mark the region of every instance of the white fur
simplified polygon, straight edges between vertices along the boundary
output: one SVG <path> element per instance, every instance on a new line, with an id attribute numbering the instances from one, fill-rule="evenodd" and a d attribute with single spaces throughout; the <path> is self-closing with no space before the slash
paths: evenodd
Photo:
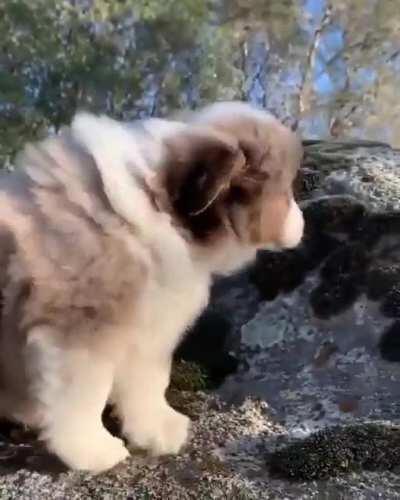
<path id="1" fill-rule="evenodd" d="M 157 348 L 156 353 L 139 349 L 130 351 L 123 364 L 119 367 L 115 381 L 113 399 L 116 404 L 123 423 L 123 432 L 132 445 L 147 450 L 156 455 L 178 453 L 186 441 L 189 427 L 189 419 L 185 416 L 178 413 L 169 406 L 165 398 L 165 391 L 169 383 L 170 374 L 171 356 Z M 160 343 L 159 347 L 164 344 Z"/>
<path id="2" fill-rule="evenodd" d="M 123 431 L 132 445 L 149 450 L 155 455 L 177 453 L 186 441 L 189 427 L 189 419 L 171 408 L 165 398 L 165 391 L 168 385 L 173 351 L 181 336 L 207 304 L 210 274 L 199 270 L 192 261 L 185 242 L 170 226 L 168 219 L 160 220 L 151 239 L 151 244 L 161 251 L 157 268 L 153 264 L 147 286 L 142 292 L 139 304 L 135 303 L 135 323 L 131 325 L 130 344 L 123 346 L 126 356 L 108 360 L 87 352 L 67 352 L 59 350 L 52 345 L 48 335 L 35 331 L 30 334 L 31 343 L 40 350 L 42 362 L 41 371 L 47 375 L 34 390 L 42 403 L 45 416 L 44 436 L 50 448 L 72 468 L 100 472 L 113 466 L 126 457 L 128 452 L 120 440 L 111 436 L 102 426 L 101 413 L 108 399 L 116 403 L 123 425 Z M 145 252 L 144 248 L 138 248 L 138 239 L 132 236 L 126 239 L 131 240 L 132 258 L 137 258 L 138 251 Z"/>
<path id="3" fill-rule="evenodd" d="M 96 160 L 104 185 L 105 191 L 114 209 L 127 221 L 145 231 L 154 224 L 153 211 L 146 195 L 140 188 L 136 187 L 128 166 L 132 164 L 141 176 L 149 175 L 149 168 L 141 154 L 134 136 L 123 124 L 105 116 L 98 117 L 85 113 L 78 113 L 72 122 L 71 129 L 76 136 L 89 150 Z"/>
<path id="4" fill-rule="evenodd" d="M 127 451 L 121 441 L 111 436 L 101 424 L 101 413 L 111 394 L 123 422 L 123 429 L 132 445 L 147 449 L 156 454 L 177 453 L 186 441 L 190 419 L 172 409 L 165 400 L 165 391 L 169 382 L 172 354 L 181 336 L 207 304 L 211 270 L 194 261 L 187 243 L 172 226 L 169 217 L 154 211 L 128 171 L 125 163 L 133 158 L 142 174 L 145 168 L 130 134 L 112 120 L 82 115 L 74 121 L 73 130 L 95 157 L 100 169 L 107 194 L 115 210 L 123 217 L 142 230 L 141 238 L 127 233 L 124 238 L 132 252 L 133 263 L 140 256 L 146 258 L 150 273 L 146 287 L 141 292 L 139 303 L 135 303 L 134 324 L 130 324 L 130 344 L 123 347 L 125 356 L 107 360 L 88 352 L 67 352 L 59 350 L 50 342 L 51 334 L 35 330 L 30 333 L 30 342 L 40 353 L 41 371 L 47 375 L 34 390 L 42 404 L 45 418 L 43 435 L 51 450 L 56 452 L 70 467 L 98 472 L 108 469 L 127 456 Z M 158 251 L 157 263 L 152 262 L 148 253 L 149 246 Z"/>
<path id="5" fill-rule="evenodd" d="M 147 287 L 142 293 L 135 322 L 135 331 L 125 357 L 118 367 L 114 381 L 113 397 L 123 422 L 123 431 L 133 445 L 148 450 L 157 455 L 162 454 L 177 453 L 186 441 L 189 424 L 189 419 L 170 408 L 165 398 L 165 391 L 169 383 L 172 356 L 174 349 L 185 330 L 191 325 L 208 302 L 210 272 L 199 268 L 192 259 L 186 243 L 171 227 L 168 220 L 164 219 L 159 224 L 150 243 L 162 251 L 158 255 L 160 261 L 157 268 L 152 267 Z"/>
<path id="6" fill-rule="evenodd" d="M 202 110 L 194 116 L 193 121 L 199 123 L 219 122 L 227 119 L 232 120 L 244 118 L 258 119 L 264 122 L 277 122 L 276 118 L 266 110 L 255 107 L 245 102 L 237 101 L 226 101 L 224 102 L 219 102 L 208 105 Z"/>
<path id="7" fill-rule="evenodd" d="M 129 454 L 122 441 L 112 436 L 104 427 L 101 420 L 101 415 L 111 390 L 114 368 L 111 362 L 91 352 L 80 350 L 60 350 L 54 342 L 54 337 L 58 333 L 44 327 L 33 328 L 28 337 L 28 349 L 35 360 L 35 370 L 40 370 L 42 377 L 35 377 L 35 385 L 32 389 L 39 400 L 43 417 L 41 424 L 43 429 L 42 438 L 46 440 L 49 450 L 53 452 L 71 468 L 86 470 L 97 473 L 107 470 L 126 458 Z"/>
<path id="8" fill-rule="evenodd" d="M 165 154 L 163 140 L 164 140 L 184 130 L 188 126 L 181 122 L 157 118 L 149 118 L 141 121 L 141 127 L 145 133 L 141 134 L 140 139 L 137 143 L 138 150 L 148 164 L 154 168 L 160 165 Z M 129 126 L 126 128 L 134 133 L 134 128 Z"/>
<path id="9" fill-rule="evenodd" d="M 176 121 L 168 120 L 157 118 L 150 118 L 143 121 L 143 126 L 148 133 L 154 138 L 159 140 L 164 139 L 182 131 L 187 127 L 184 123 Z"/>
<path id="10" fill-rule="evenodd" d="M 287 217 L 283 225 L 281 236 L 280 240 L 283 248 L 287 248 L 288 249 L 296 247 L 301 241 L 303 235 L 304 229 L 304 220 L 302 212 L 299 207 L 297 203 L 292 198 L 291 202 Z"/>

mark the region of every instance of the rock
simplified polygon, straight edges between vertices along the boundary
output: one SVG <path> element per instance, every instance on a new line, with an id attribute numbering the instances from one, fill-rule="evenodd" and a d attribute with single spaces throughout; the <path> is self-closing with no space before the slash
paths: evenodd
<path id="1" fill-rule="evenodd" d="M 386 263 L 377 261 L 376 263 L 372 264 L 367 277 L 367 297 L 371 300 L 379 300 L 386 296 L 394 286 L 400 282 L 400 264 Z"/>
<path id="2" fill-rule="evenodd" d="M 379 471 L 382 495 L 391 498 L 399 481 L 390 474 L 399 472 L 400 378 L 400 250 L 400 220 L 394 188 L 390 181 L 400 165 L 400 152 L 383 145 L 350 144 L 344 145 L 315 141 L 306 147 L 304 166 L 307 175 L 300 180 L 298 189 L 306 217 L 306 234 L 302 245 L 297 249 L 281 253 L 260 252 L 255 263 L 247 272 L 229 281 L 229 300 L 226 286 L 218 287 L 210 307 L 230 319 L 233 327 L 230 335 L 239 335 L 241 341 L 236 351 L 240 364 L 237 372 L 226 379 L 218 393 L 235 407 L 251 397 L 268 403 L 268 414 L 283 427 L 274 433 L 258 435 L 248 454 L 257 465 L 253 472 L 270 493 L 280 491 L 288 498 L 300 498 L 300 494 L 327 494 L 329 498 L 339 497 L 341 491 L 354 491 L 353 499 L 376 493 L 376 475 Z M 246 297 L 248 314 L 238 308 L 232 297 Z M 259 465 L 261 449 L 268 458 L 265 470 Z M 302 486 L 294 486 L 293 480 L 302 482 Z"/>
<path id="3" fill-rule="evenodd" d="M 238 402 L 252 396 L 267 401 L 272 413 L 285 430 L 284 449 L 268 436 L 265 441 L 270 469 L 282 477 L 306 481 L 323 478 L 329 482 L 324 484 L 335 498 L 339 484 L 353 485 L 361 496 L 356 485 L 368 478 L 372 479 L 374 470 L 379 470 L 387 481 L 384 495 L 391 491 L 390 471 L 399 470 L 397 447 L 398 438 L 400 382 L 400 228 L 395 189 L 390 181 L 397 172 L 400 161 L 400 152 L 383 145 L 332 144 L 319 141 L 306 146 L 304 163 L 310 182 L 299 191 L 306 217 L 306 236 L 300 248 L 279 254 L 264 252 L 260 254 L 254 267 L 249 270 L 250 278 L 260 292 L 259 307 L 249 319 L 236 328 L 241 338 L 239 371 L 225 381 L 219 392 L 227 401 Z M 242 288 L 254 293 L 243 280 Z M 317 484 L 315 492 L 327 491 Z M 233 307 L 228 313 L 235 323 Z M 287 486 L 285 492 L 293 492 L 295 487 Z"/>

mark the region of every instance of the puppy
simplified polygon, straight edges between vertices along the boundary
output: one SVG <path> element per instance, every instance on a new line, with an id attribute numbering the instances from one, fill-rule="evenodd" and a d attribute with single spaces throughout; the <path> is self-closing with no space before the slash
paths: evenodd
<path id="1" fill-rule="evenodd" d="M 0 286 L 2 297 L 0 340 L 0 415 L 37 428 L 50 449 L 70 467 L 98 473 L 112 467 L 129 455 L 123 441 L 109 434 L 102 424 L 101 415 L 107 401 L 114 403 L 121 419 L 123 432 L 130 444 L 157 455 L 178 453 L 187 439 L 189 419 L 171 408 L 165 399 L 174 347 L 207 304 L 211 277 L 217 273 L 230 273 L 252 260 L 258 248 L 294 248 L 301 240 L 304 222 L 291 190 L 302 155 L 301 141 L 271 116 L 242 103 L 218 103 L 195 113 L 186 123 L 152 119 L 128 125 L 107 118 L 81 113 L 76 116 L 71 126 L 55 137 L 27 147 L 19 159 L 20 168 L 0 179 Z"/>

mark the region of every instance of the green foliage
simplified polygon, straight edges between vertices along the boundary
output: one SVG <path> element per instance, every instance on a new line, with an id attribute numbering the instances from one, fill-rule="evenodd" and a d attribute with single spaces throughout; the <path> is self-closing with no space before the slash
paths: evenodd
<path id="1" fill-rule="evenodd" d="M 187 104 L 184 95 L 188 84 L 197 90 L 198 102 L 231 95 L 231 86 L 237 87 L 241 80 L 232 68 L 229 36 L 219 27 L 209 28 L 211 13 L 205 0 L 77 0 L 0 0 L 0 161 L 3 165 L 25 142 L 45 134 L 49 128 L 67 123 L 78 108 L 107 113 L 118 118 L 131 119 L 141 112 L 155 111 L 158 115 Z M 149 78 L 154 84 L 154 104 L 147 102 L 152 90 Z"/>
<path id="2" fill-rule="evenodd" d="M 171 385 L 175 390 L 196 391 L 205 389 L 207 386 L 207 374 L 196 364 L 191 362 L 179 361 L 174 364 L 171 376 Z"/>
<path id="3" fill-rule="evenodd" d="M 170 23 L 176 21 L 180 23 L 186 23 L 192 27 L 198 24 L 198 21 L 203 19 L 207 14 L 207 4 L 205 0 L 181 0 L 178 2 L 175 0 L 126 0 L 122 3 L 128 4 L 133 8 L 137 9 L 138 14 L 141 19 L 149 22 L 154 21 L 165 20 Z"/>

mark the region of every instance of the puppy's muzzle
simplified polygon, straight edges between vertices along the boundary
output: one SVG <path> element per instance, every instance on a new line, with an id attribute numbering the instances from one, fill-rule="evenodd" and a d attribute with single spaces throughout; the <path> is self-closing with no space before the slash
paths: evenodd
<path id="1" fill-rule="evenodd" d="M 305 223 L 304 220 L 303 213 L 294 199 L 291 199 L 290 206 L 286 218 L 284 222 L 281 234 L 279 243 L 281 247 L 285 249 L 289 249 L 294 248 L 299 245 L 301 241 L 303 236 Z"/>

